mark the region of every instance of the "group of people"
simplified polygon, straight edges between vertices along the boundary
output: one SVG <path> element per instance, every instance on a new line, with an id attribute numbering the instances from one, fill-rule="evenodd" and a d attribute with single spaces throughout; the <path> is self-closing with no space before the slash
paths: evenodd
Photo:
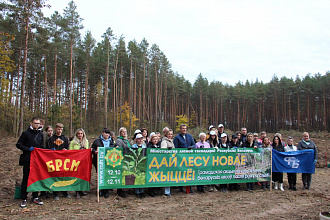
<path id="1" fill-rule="evenodd" d="M 191 134 L 187 133 L 187 125 L 181 124 L 179 134 L 174 137 L 173 130 L 166 127 L 163 130 L 163 138 L 159 132 L 153 132 L 149 133 L 148 129 L 144 128 L 136 130 L 131 141 L 128 138 L 126 127 L 120 127 L 117 139 L 114 133 L 105 127 L 100 136 L 95 139 L 90 147 L 85 132 L 82 128 L 78 129 L 70 143 L 68 138 L 62 134 L 64 125 L 58 122 L 54 129 L 50 126 L 46 127 L 43 133 L 43 121 L 38 118 L 32 118 L 29 128 L 21 135 L 16 145 L 22 152 L 19 163 L 23 168 L 23 179 L 21 185 L 21 195 L 22 201 L 20 206 L 23 208 L 27 206 L 27 184 L 30 168 L 30 155 L 34 148 L 44 148 L 52 150 L 68 150 L 91 149 L 93 157 L 92 162 L 97 172 L 97 156 L 99 147 L 122 147 L 124 152 L 129 149 L 150 148 L 164 148 L 168 149 L 177 148 L 247 148 L 259 148 L 261 147 L 274 149 L 281 152 L 311 149 L 315 150 L 314 159 L 315 164 L 317 161 L 317 149 L 314 142 L 310 140 L 307 132 L 303 132 L 303 140 L 299 142 L 298 147 L 294 146 L 292 137 L 289 137 L 286 143 L 282 140 L 281 134 L 276 133 L 271 142 L 265 131 L 261 132 L 261 137 L 256 133 L 248 133 L 245 127 L 233 134 L 229 140 L 228 134 L 224 132 L 224 125 L 220 123 L 217 127 L 210 125 L 207 134 L 203 132 L 199 134 L 199 141 L 196 141 Z M 221 184 L 219 185 L 208 185 L 206 189 L 203 185 L 197 186 L 197 190 L 202 193 L 209 191 L 216 191 L 227 192 L 227 184 Z M 284 191 L 283 184 L 283 173 L 272 172 L 272 179 L 275 188 Z M 44 205 L 40 197 L 50 195 L 48 192 L 41 192 L 40 195 L 36 192 L 32 192 L 32 202 L 39 205 Z M 288 173 L 289 189 L 296 191 L 296 173 Z M 312 174 L 304 173 L 302 178 L 304 189 L 310 189 Z M 145 197 L 145 188 L 136 188 L 135 193 L 137 197 L 141 198 Z M 106 198 L 109 198 L 109 190 L 102 190 L 98 193 Z M 229 190 L 239 190 L 239 184 L 229 184 Z M 254 190 L 254 183 L 246 183 L 246 191 Z M 171 196 L 171 191 L 170 187 L 165 187 L 163 194 L 166 196 Z M 155 188 L 148 188 L 149 195 L 153 197 L 157 194 Z M 126 197 L 126 192 L 122 189 L 117 189 L 117 194 L 122 197 Z M 262 189 L 270 188 L 269 182 L 260 183 Z M 88 194 L 85 192 L 76 192 L 76 198 Z M 58 192 L 53 192 L 54 200 L 59 200 L 59 196 Z M 64 197 L 71 198 L 69 192 L 62 192 Z M 191 187 L 186 187 L 187 192 L 194 193 Z M 179 187 L 179 191 L 183 193 L 183 187 Z"/>

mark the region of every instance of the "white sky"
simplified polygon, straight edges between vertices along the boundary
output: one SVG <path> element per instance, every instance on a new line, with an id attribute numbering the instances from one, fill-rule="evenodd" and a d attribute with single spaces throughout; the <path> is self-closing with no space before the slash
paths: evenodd
<path id="1" fill-rule="evenodd" d="M 326 71 L 330 71 L 330 1 L 326 0 L 249 0 L 148 0 L 76 0 L 77 11 L 83 19 L 84 28 L 82 32 L 83 37 L 87 30 L 91 31 L 94 38 L 100 43 L 102 35 L 109 26 L 117 37 L 123 34 L 127 43 L 135 38 L 138 43 L 145 37 L 150 45 L 157 44 L 167 57 L 172 66 L 172 70 L 182 75 L 192 83 L 201 72 L 210 82 L 215 80 L 232 85 L 239 81 L 253 80 L 257 78 L 265 82 L 269 82 L 275 73 L 279 77 L 285 76 L 294 78 L 298 75 L 303 77 L 309 73 L 314 74 L 319 72 L 323 75 Z M 63 9 L 68 6 L 69 0 L 51 0 L 47 1 L 52 7 L 44 10 L 45 15 L 49 16 L 56 10 L 63 15 Z"/>

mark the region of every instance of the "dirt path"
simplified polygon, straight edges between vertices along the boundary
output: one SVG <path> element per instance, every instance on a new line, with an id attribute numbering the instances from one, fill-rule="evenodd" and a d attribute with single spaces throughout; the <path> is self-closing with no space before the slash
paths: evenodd
<path id="1" fill-rule="evenodd" d="M 251 192 L 245 192 L 245 184 L 241 184 L 241 190 L 225 193 L 217 192 L 213 192 L 189 194 L 179 193 L 177 189 L 172 189 L 173 196 L 167 197 L 159 195 L 154 197 L 147 197 L 143 199 L 137 199 L 130 190 L 128 198 L 123 198 L 117 197 L 115 191 L 110 192 L 110 197 L 106 199 L 101 198 L 100 203 L 96 203 L 96 174 L 94 168 L 92 174 L 91 191 L 88 195 L 78 200 L 74 198 L 70 199 L 61 198 L 59 202 L 52 199 L 44 199 L 44 206 L 38 206 L 28 202 L 28 208 L 24 209 L 19 208 L 20 200 L 14 200 L 14 187 L 16 181 L 21 181 L 22 173 L 22 167 L 18 166 L 18 159 L 20 152 L 15 146 L 16 139 L 10 138 L 3 138 L 0 142 L 1 165 L 0 169 L 1 185 L 0 198 L 0 219 L 7 219 L 109 219 L 219 219 L 318 219 L 319 211 L 330 211 L 330 169 L 326 168 L 317 168 L 313 177 L 311 190 L 302 190 L 301 175 L 298 173 L 297 187 L 299 191 L 289 191 L 286 176 L 284 181 L 285 191 L 267 191 L 261 190 L 259 186 L 255 185 L 255 191 Z M 320 146 L 321 152 L 327 150 L 327 146 Z M 161 188 L 158 193 L 161 194 Z M 71 191 L 71 195 L 75 194 Z"/>

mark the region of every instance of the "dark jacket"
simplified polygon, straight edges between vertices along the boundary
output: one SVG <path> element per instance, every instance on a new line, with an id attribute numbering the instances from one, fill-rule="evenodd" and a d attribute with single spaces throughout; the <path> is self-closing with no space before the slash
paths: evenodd
<path id="1" fill-rule="evenodd" d="M 303 140 L 299 142 L 298 145 L 298 150 L 302 150 L 313 149 L 314 151 L 314 159 L 317 159 L 318 157 L 318 153 L 317 148 L 314 142 L 313 141 L 309 141 L 310 144 L 308 145 Z"/>
<path id="2" fill-rule="evenodd" d="M 97 167 L 97 154 L 95 154 L 95 150 L 96 151 L 98 147 L 104 147 L 104 146 L 101 135 L 96 139 L 95 139 L 91 147 L 92 149 L 92 153 L 93 157 L 92 162 L 95 167 Z M 115 145 L 113 139 L 110 139 L 110 147 L 115 147 Z"/>
<path id="3" fill-rule="evenodd" d="M 56 150 L 60 150 L 67 149 L 68 151 L 69 147 L 69 143 L 68 138 L 63 135 L 59 136 L 58 137 L 55 133 L 53 136 L 49 138 L 47 144 L 47 148 L 51 149 L 54 148 Z"/>
<path id="4" fill-rule="evenodd" d="M 30 160 L 30 153 L 29 148 L 32 147 L 40 148 L 44 148 L 44 140 L 43 133 L 38 130 L 34 130 L 30 127 L 25 131 L 24 131 L 18 140 L 16 146 L 18 149 L 22 150 L 22 161 L 20 162 L 29 162 Z"/>
<path id="5" fill-rule="evenodd" d="M 285 152 L 284 146 L 281 144 L 280 144 L 276 146 L 273 142 L 272 148 L 273 146 L 273 149 L 278 151 L 281 152 Z"/>
<path id="6" fill-rule="evenodd" d="M 231 139 L 230 143 L 232 147 L 235 147 L 240 148 L 241 146 L 239 141 L 238 140 L 236 144 L 235 145 Z"/>
<path id="7" fill-rule="evenodd" d="M 257 141 L 253 140 L 253 144 L 251 146 L 250 144 L 246 139 L 245 143 L 244 141 L 242 147 L 247 148 L 254 148 L 255 146 L 258 147 L 258 145 Z"/>
<path id="8" fill-rule="evenodd" d="M 176 135 L 173 141 L 173 142 L 175 146 L 175 148 L 189 148 L 187 147 L 195 148 L 195 143 L 193 138 L 192 135 L 188 134 L 185 134 L 186 139 L 184 139 L 182 134 L 181 133 L 177 135 Z"/>
<path id="9" fill-rule="evenodd" d="M 148 147 L 146 148 L 160 148 L 160 144 L 159 146 L 158 143 L 155 145 L 154 145 L 150 142 L 148 142 L 146 146 Z"/>
<path id="10" fill-rule="evenodd" d="M 226 142 L 226 146 L 224 146 L 221 142 L 219 145 L 220 148 L 228 148 L 226 149 L 232 148 L 232 145 L 228 142 Z"/>
<path id="11" fill-rule="evenodd" d="M 210 145 L 211 148 L 218 147 L 219 145 L 217 140 L 216 139 L 212 140 L 210 136 L 207 140 L 207 141 Z"/>

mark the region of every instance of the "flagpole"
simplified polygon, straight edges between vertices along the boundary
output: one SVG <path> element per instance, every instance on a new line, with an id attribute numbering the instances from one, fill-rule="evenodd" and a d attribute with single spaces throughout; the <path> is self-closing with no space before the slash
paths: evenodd
<path id="1" fill-rule="evenodd" d="M 272 191 L 272 150 L 273 150 L 271 146 L 270 150 L 271 148 L 271 173 L 270 177 L 271 175 L 270 184 L 270 191 Z"/>
<path id="2" fill-rule="evenodd" d="M 97 148 L 97 153 L 98 151 L 97 158 L 97 170 L 96 168 L 97 172 L 97 201 L 99 204 L 99 148 Z"/>

